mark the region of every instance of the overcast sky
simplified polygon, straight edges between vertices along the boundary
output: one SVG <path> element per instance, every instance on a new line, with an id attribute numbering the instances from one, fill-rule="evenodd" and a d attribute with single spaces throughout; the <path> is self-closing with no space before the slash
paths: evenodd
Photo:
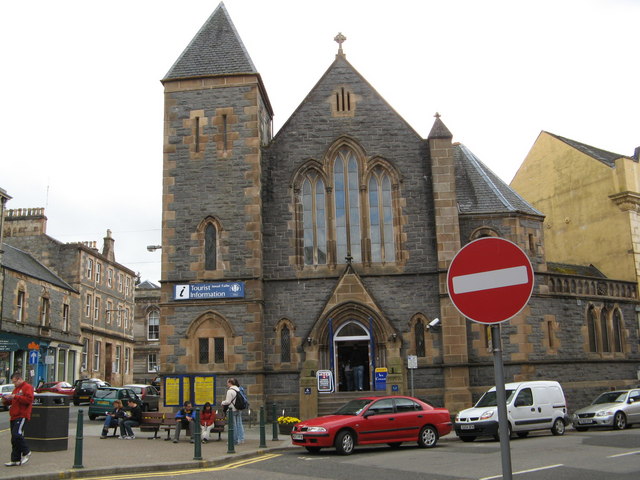
<path id="1" fill-rule="evenodd" d="M 339 31 L 348 38 L 343 47 L 348 60 L 421 136 L 427 137 L 437 110 L 452 133 L 508 184 L 542 129 L 616 153 L 631 155 L 640 142 L 640 0 L 435 1 L 323 0 L 225 0 L 226 7 L 263 81 L 275 112 L 274 125 L 276 132 L 332 63 L 338 48 L 333 39 Z M 104 1 L 24 0 L 0 2 L 0 90 L 2 97 L 0 120 L 0 187 L 13 197 L 7 208 L 46 207 L 48 234 L 63 242 L 95 240 L 100 246 L 108 228 L 116 240 L 116 260 L 154 282 L 160 280 L 160 252 L 148 253 L 145 246 L 160 243 L 163 112 L 163 89 L 160 80 L 220 2 L 216 0 L 118 0 Z"/>

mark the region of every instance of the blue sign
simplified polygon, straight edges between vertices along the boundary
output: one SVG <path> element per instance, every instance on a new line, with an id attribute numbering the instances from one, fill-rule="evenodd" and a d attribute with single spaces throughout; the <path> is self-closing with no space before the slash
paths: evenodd
<path id="1" fill-rule="evenodd" d="M 387 368 L 382 367 L 375 369 L 375 390 L 386 390 L 386 381 L 388 372 Z"/>
<path id="2" fill-rule="evenodd" d="M 397 384 L 393 384 L 392 387 L 392 392 L 398 392 L 399 390 L 399 386 Z"/>
<path id="3" fill-rule="evenodd" d="M 305 395 L 310 395 L 312 392 L 311 388 L 309 387 L 305 387 L 304 392 Z"/>
<path id="4" fill-rule="evenodd" d="M 244 298 L 245 294 L 244 289 L 244 282 L 220 282 L 216 283 L 202 283 L 174 285 L 174 300 L 203 300 L 214 299 L 237 298 Z"/>
<path id="5" fill-rule="evenodd" d="M 37 350 L 29 350 L 29 364 L 32 365 L 36 365 L 38 362 L 39 355 Z"/>

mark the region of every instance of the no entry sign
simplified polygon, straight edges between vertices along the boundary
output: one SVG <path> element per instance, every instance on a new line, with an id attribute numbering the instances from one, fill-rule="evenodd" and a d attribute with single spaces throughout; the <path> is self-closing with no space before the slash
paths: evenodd
<path id="1" fill-rule="evenodd" d="M 494 237 L 486 237 L 471 242 L 460 249 L 452 261 L 447 275 L 448 293 L 454 305 L 462 315 L 476 322 L 488 324 L 500 323 L 513 317 L 525 307 L 533 291 L 534 279 L 532 267 L 528 257 L 516 244 L 505 239 Z"/>

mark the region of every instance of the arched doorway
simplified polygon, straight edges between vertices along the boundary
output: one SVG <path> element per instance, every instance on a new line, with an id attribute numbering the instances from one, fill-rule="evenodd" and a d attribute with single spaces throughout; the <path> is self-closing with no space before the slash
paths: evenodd
<path id="1" fill-rule="evenodd" d="M 354 391 L 358 390 L 367 391 L 371 390 L 371 366 L 373 365 L 371 347 L 371 334 L 364 325 L 355 320 L 348 320 L 338 328 L 332 340 L 333 346 L 336 381 L 336 391 Z"/>

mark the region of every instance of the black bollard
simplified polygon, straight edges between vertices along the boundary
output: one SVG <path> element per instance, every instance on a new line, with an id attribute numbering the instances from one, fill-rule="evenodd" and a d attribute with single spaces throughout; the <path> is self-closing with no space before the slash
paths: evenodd
<path id="1" fill-rule="evenodd" d="M 272 440 L 274 441 L 278 441 L 278 425 L 276 409 L 276 405 L 274 402 L 272 405 L 273 425 L 273 436 Z"/>
<path id="2" fill-rule="evenodd" d="M 229 407 L 227 418 L 228 418 L 227 422 L 228 428 L 228 449 L 227 453 L 235 453 L 235 426 L 234 411 Z"/>
<path id="3" fill-rule="evenodd" d="M 201 447 L 201 436 L 200 413 L 200 409 L 196 407 L 195 412 L 195 416 L 192 435 L 192 439 L 194 440 L 194 455 L 193 460 L 202 460 Z"/>
<path id="4" fill-rule="evenodd" d="M 85 468 L 82 464 L 83 454 L 83 412 L 84 412 L 81 408 L 78 412 L 77 428 L 76 433 L 76 440 L 75 449 L 74 464 L 72 468 Z"/>
<path id="5" fill-rule="evenodd" d="M 260 437 L 260 441 L 259 448 L 265 448 L 267 447 L 266 440 L 265 417 L 265 415 L 264 406 L 261 406 L 260 409 L 259 427 Z"/>

